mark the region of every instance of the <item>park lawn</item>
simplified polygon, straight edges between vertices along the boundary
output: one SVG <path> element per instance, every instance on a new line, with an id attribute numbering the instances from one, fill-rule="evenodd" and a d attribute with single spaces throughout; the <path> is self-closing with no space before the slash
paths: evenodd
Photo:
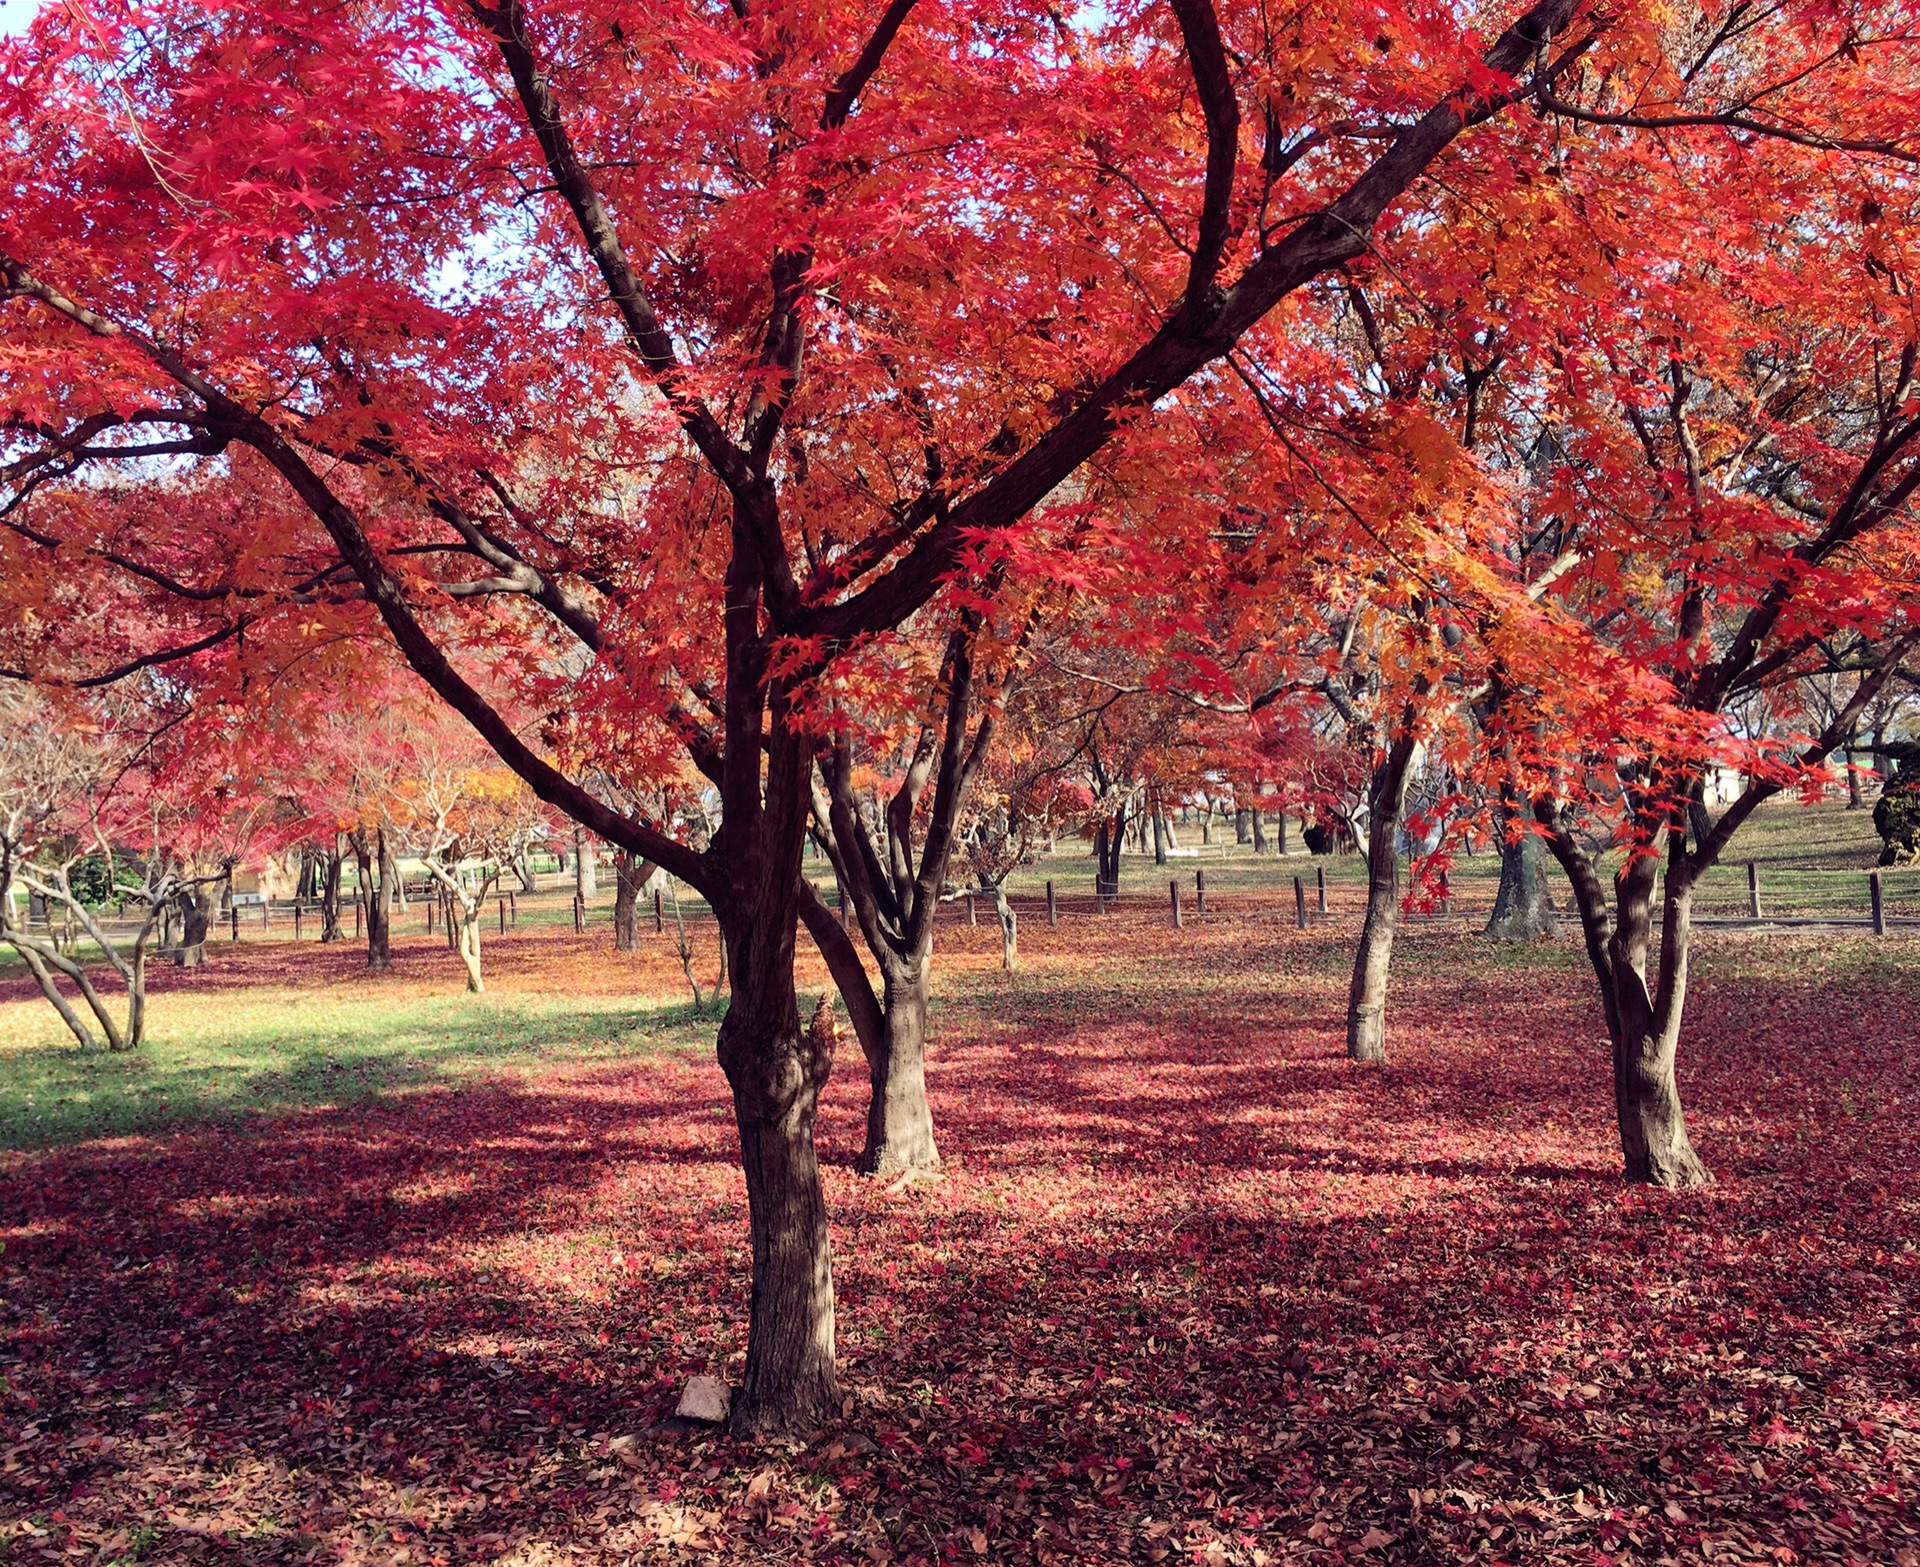
<path id="1" fill-rule="evenodd" d="M 17 962 L 0 965 L 0 1149 L 21 1149 L 355 1101 L 488 1077 L 525 1074 L 568 1063 L 629 1060 L 711 1046 L 712 1018 L 695 1012 L 683 980 L 656 950 L 649 961 L 610 953 L 588 957 L 588 941 L 570 958 L 537 937 L 494 938 L 482 951 L 490 989 L 482 996 L 467 996 L 458 963 L 440 942 L 415 933 L 395 939 L 396 973 L 382 979 L 365 974 L 361 948 L 260 940 L 213 944 L 206 978 L 162 964 L 152 968 L 148 1045 L 137 1052 L 83 1054 Z M 125 993 L 108 990 L 117 1009 Z"/>
<path id="2" fill-rule="evenodd" d="M 1026 922 L 1023 972 L 1002 976 L 992 928 L 943 925 L 930 1083 L 948 1173 L 929 1187 L 878 1186 L 851 1173 L 863 1108 L 858 1055 L 846 1045 L 818 1130 L 835 1235 L 847 1417 L 800 1449 L 648 1435 L 690 1373 L 739 1374 L 747 1281 L 746 1217 L 724 1082 L 682 997 L 665 937 L 616 956 L 603 929 L 511 937 L 490 949 L 492 996 L 467 999 L 446 949 L 408 936 L 393 979 L 356 978 L 349 953 L 266 945 L 163 980 L 154 1052 L 232 1049 L 236 1080 L 279 1052 L 360 1062 L 364 1090 L 279 1091 L 244 1118 L 209 1087 L 169 1121 L 119 1136 L 33 1134 L 0 1159 L 0 1561 L 195 1562 L 927 1562 L 1898 1562 L 1919 1545 L 1912 1508 L 1920 1441 L 1918 942 L 1705 933 L 1681 1081 L 1716 1187 L 1678 1197 L 1619 1188 L 1602 1033 L 1577 944 L 1491 949 L 1457 925 L 1410 928 L 1398 956 L 1388 1065 L 1354 1070 L 1338 1053 L 1350 914 L 1302 934 L 1268 913 L 1174 930 L 1144 902 L 1106 917 Z"/>

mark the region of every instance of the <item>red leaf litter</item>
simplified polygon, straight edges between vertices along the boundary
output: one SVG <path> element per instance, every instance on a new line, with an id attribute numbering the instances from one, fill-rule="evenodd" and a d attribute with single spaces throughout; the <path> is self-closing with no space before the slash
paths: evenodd
<path id="1" fill-rule="evenodd" d="M 6 1156 L 0 1333 L 0 1560 L 119 1563 L 1036 1562 L 1920 1563 L 1914 1464 L 1920 1377 L 1914 1128 L 1920 1083 L 1913 971 L 1787 940 L 1705 939 L 1682 1083 L 1716 1187 L 1676 1198 L 1618 1184 L 1604 1043 L 1574 958 L 1517 967 L 1465 937 L 1409 932 L 1395 984 L 1390 1064 L 1358 1071 L 1340 1059 L 1338 942 L 1232 923 L 1189 934 L 1178 957 L 1121 918 L 1031 938 L 1025 974 L 1001 978 L 985 932 L 954 935 L 930 1078 L 947 1171 L 936 1184 L 888 1188 L 855 1177 L 862 1074 L 843 1061 L 820 1130 L 835 1225 L 846 1418 L 800 1448 L 659 1430 L 689 1374 L 738 1375 L 747 1289 L 744 1203 L 722 1077 L 704 1052 L 540 1068 L 516 1077 L 221 1127 Z"/>

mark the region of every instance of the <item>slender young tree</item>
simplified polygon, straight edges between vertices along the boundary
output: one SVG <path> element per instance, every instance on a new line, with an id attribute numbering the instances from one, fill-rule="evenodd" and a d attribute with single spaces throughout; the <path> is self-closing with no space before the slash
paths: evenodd
<path id="1" fill-rule="evenodd" d="M 835 978 L 869 1067 L 870 1088 L 866 1141 L 856 1164 L 864 1173 L 885 1177 L 939 1164 L 925 1082 L 926 1025 L 935 923 L 962 834 L 972 784 L 988 758 L 1020 648 L 993 648 L 982 613 L 968 612 L 946 637 L 932 701 L 885 788 L 860 783 L 853 738 L 844 722 L 818 750 L 812 831 L 828 857 L 882 979 L 877 996 L 837 916 L 808 888 L 800 906 L 802 917 Z"/>

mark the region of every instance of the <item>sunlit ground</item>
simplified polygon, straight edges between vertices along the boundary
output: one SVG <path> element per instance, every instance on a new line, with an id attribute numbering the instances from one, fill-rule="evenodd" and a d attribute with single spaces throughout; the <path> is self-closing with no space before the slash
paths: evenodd
<path id="1" fill-rule="evenodd" d="M 1024 972 L 1004 978 L 990 924 L 942 927 L 931 1080 L 947 1178 L 897 1191 L 855 1178 L 864 1073 L 847 1043 L 820 1124 L 835 1231 L 847 1416 L 802 1450 L 747 1450 L 722 1439 L 646 1438 L 692 1372 L 737 1374 L 744 1333 L 747 1228 L 726 1092 L 667 934 L 617 956 L 607 930 L 530 929 L 488 947 L 489 996 L 465 997 L 452 953 L 410 929 L 389 979 L 362 976 L 358 951 L 243 943 L 204 971 L 158 974 L 152 1046 L 137 1059 L 79 1058 L 16 972 L 0 983 L 0 1184 L 0 1530 L 6 1562 L 1115 1561 L 1897 1562 L 1911 1548 L 1920 1353 L 1914 1189 L 1920 941 L 1716 933 L 1703 937 L 1681 1079 L 1716 1187 L 1678 1199 L 1619 1188 L 1600 1020 L 1576 943 L 1491 951 L 1461 923 L 1411 928 L 1397 962 L 1389 1066 L 1356 1071 L 1338 1055 L 1350 912 L 1303 936 L 1275 913 L 1248 910 L 1179 932 L 1145 895 L 1121 914 L 1024 923 Z"/>

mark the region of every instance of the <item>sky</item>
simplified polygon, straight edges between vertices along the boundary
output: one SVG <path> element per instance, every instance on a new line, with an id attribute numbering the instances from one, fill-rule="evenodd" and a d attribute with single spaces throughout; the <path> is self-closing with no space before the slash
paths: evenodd
<path id="1" fill-rule="evenodd" d="M 9 35 L 22 30 L 39 7 L 41 0 L 0 0 L 0 36 Z"/>

